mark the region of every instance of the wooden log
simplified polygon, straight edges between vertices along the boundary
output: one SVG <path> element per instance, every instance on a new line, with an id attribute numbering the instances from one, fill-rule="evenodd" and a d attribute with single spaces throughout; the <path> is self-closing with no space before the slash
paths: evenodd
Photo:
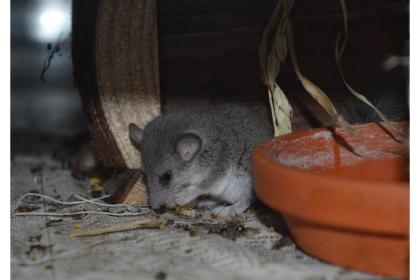
<path id="1" fill-rule="evenodd" d="M 112 178 L 106 181 L 104 187 L 111 195 L 111 200 L 120 203 L 132 204 L 134 203 L 143 204 L 147 204 L 148 200 L 148 197 L 146 185 L 144 183 L 144 178 L 142 172 L 138 170 L 131 170 L 127 169 L 115 175 Z"/>
<path id="2" fill-rule="evenodd" d="M 73 4 L 73 59 L 75 70 L 75 78 L 81 93 L 83 103 L 88 117 L 96 153 L 105 166 L 111 166 L 121 169 L 125 168 L 136 169 L 140 167 L 141 161 L 140 155 L 130 141 L 128 134 L 128 125 L 132 122 L 143 126 L 160 113 L 159 79 L 157 37 L 156 10 L 155 0 L 93 1 L 75 0 Z"/>
<path id="3" fill-rule="evenodd" d="M 128 0 L 120 1 L 98 0 L 74 0 L 73 5 L 73 59 L 75 79 L 80 91 L 96 153 L 102 163 L 106 166 L 121 169 L 140 169 L 141 159 L 139 151 L 134 147 L 129 139 L 128 130 L 129 123 L 135 123 L 142 127 L 160 113 L 160 100 L 156 13 L 156 4 L 154 0 Z M 131 179 L 123 183 L 117 193 L 118 202 L 136 202 L 144 203 L 147 199 L 146 188 L 140 176 L 136 172 Z"/>

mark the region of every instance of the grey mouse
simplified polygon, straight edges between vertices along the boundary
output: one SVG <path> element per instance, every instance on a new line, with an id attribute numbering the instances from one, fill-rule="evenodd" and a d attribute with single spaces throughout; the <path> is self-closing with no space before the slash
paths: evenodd
<path id="1" fill-rule="evenodd" d="M 143 129 L 134 124 L 129 124 L 129 134 L 132 141 L 141 151 L 143 163 L 143 168 L 146 174 L 149 197 L 149 203 L 154 209 L 164 206 L 171 208 L 185 205 L 201 197 L 209 197 L 225 203 L 212 210 L 214 214 L 222 216 L 231 216 L 239 214 L 246 210 L 254 199 L 254 195 L 251 175 L 251 151 L 258 144 L 271 137 L 272 133 L 268 125 L 251 109 L 236 105 L 220 105 L 218 106 L 201 106 L 181 111 L 164 113 L 150 122 Z"/>

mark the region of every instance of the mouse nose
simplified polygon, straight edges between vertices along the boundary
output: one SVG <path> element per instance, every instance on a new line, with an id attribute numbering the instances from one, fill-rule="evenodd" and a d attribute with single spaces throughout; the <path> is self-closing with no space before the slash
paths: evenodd
<path id="1" fill-rule="evenodd" d="M 161 214 L 165 213 L 168 209 L 164 206 L 160 206 L 159 208 L 155 208 L 153 209 L 155 213 L 160 214 Z"/>
<path id="2" fill-rule="evenodd" d="M 150 196 L 149 195 L 149 199 L 148 202 L 151 208 L 155 210 L 156 210 L 162 207 L 163 205 L 164 207 L 164 201 L 156 197 Z"/>

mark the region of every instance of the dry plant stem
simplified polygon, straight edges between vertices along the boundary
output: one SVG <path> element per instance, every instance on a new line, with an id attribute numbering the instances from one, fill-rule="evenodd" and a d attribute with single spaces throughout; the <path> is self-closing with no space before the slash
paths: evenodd
<path id="1" fill-rule="evenodd" d="M 307 92 L 316 100 L 331 117 L 335 119 L 338 124 L 344 127 L 349 131 L 353 131 L 349 123 L 345 120 L 343 116 L 338 113 L 335 107 L 323 90 L 322 90 L 303 75 L 298 64 L 298 61 L 294 49 L 293 35 L 292 28 L 288 12 L 285 15 L 286 32 L 289 51 L 293 67 L 298 78 Z"/>
<path id="2" fill-rule="evenodd" d="M 289 103 L 286 96 L 279 86 L 275 83 L 273 89 L 269 89 L 269 96 L 270 104 L 275 131 L 275 136 L 291 133 L 292 131 L 291 119 L 292 115 L 292 108 Z"/>
<path id="3" fill-rule="evenodd" d="M 270 80 L 268 74 L 267 64 L 268 56 L 267 58 L 268 52 L 268 47 L 267 49 L 268 42 L 268 38 L 269 34 L 273 29 L 276 24 L 277 16 L 275 15 L 279 14 L 279 13 L 281 6 L 282 1 L 279 1 L 270 19 L 268 24 L 263 33 L 261 42 L 259 48 L 259 60 L 261 69 L 263 73 L 263 80 L 266 85 L 270 84 Z"/>
<path id="4" fill-rule="evenodd" d="M 60 201 L 46 195 L 35 193 L 27 193 L 19 198 L 16 203 L 16 205 L 20 204 L 21 201 L 25 198 L 29 196 L 32 196 L 46 199 L 51 201 L 57 204 L 68 206 L 73 206 L 88 203 L 86 204 L 90 204 L 98 206 L 102 206 L 110 208 L 115 207 L 124 207 L 128 208 L 132 207 L 132 205 L 126 204 L 112 204 L 96 202 L 97 201 L 102 200 L 106 198 L 110 198 L 112 196 L 110 195 L 105 195 L 97 198 L 87 199 L 79 195 L 75 194 L 74 196 L 78 199 L 81 199 L 78 201 Z M 149 208 L 149 206 L 140 204 L 135 206 L 140 207 L 144 207 Z"/>
<path id="5" fill-rule="evenodd" d="M 87 203 L 99 206 L 110 207 L 127 207 L 125 208 L 132 207 L 128 204 L 115 204 L 99 203 L 94 201 L 93 199 L 91 200 L 86 199 L 78 195 L 75 195 L 75 197 Z M 144 204 L 138 204 L 137 207 L 144 207 L 149 208 L 149 206 Z M 102 198 L 107 198 L 111 196 L 109 195 L 105 196 Z"/>
<path id="6" fill-rule="evenodd" d="M 115 213 L 99 211 L 80 211 L 76 212 L 61 213 L 51 212 L 37 212 L 19 213 L 15 213 L 14 216 L 51 216 L 62 217 L 78 215 L 85 215 L 90 214 L 99 215 L 114 216 L 127 217 L 134 216 L 145 215 L 150 213 L 150 211 L 141 212 L 137 212 L 131 213 L 132 212 L 120 213 Z"/>
<path id="7" fill-rule="evenodd" d="M 109 198 L 110 196 L 111 195 L 107 195 L 96 198 L 90 200 L 86 200 L 84 199 L 81 201 L 70 201 L 68 202 L 64 201 L 60 201 L 48 196 L 42 194 L 34 193 L 30 193 L 32 192 L 25 194 L 18 199 L 16 203 L 16 205 L 19 205 L 23 199 L 30 196 L 42 198 L 49 200 L 57 204 L 66 205 L 78 205 L 86 203 L 95 203 L 95 201 L 101 200 L 105 198 Z M 77 197 L 80 199 L 80 198 L 78 195 Z"/>
<path id="8" fill-rule="evenodd" d="M 284 61 L 287 55 L 287 48 L 285 24 L 286 15 L 289 11 L 290 7 L 287 0 L 285 1 L 280 0 L 275 8 L 267 26 L 264 31 L 260 45 L 259 52 L 259 58 L 260 64 L 263 74 L 263 80 L 268 89 L 268 93 L 274 130 L 274 136 L 285 134 L 292 132 L 291 118 L 292 116 L 292 109 L 283 90 L 277 85 L 276 80 L 279 72 L 280 66 Z M 269 37 L 272 37 L 272 43 L 269 42 Z M 269 45 L 271 45 L 270 51 L 269 49 Z"/>
<path id="9" fill-rule="evenodd" d="M 345 85 L 350 92 L 357 98 L 373 109 L 378 116 L 385 122 L 396 135 L 406 136 L 400 132 L 385 115 L 381 112 L 363 95 L 358 92 L 352 88 L 345 78 L 341 63 L 343 53 L 348 40 L 348 20 L 347 11 L 346 7 L 345 0 L 340 0 L 340 2 L 343 14 L 343 22 L 344 32 L 340 32 L 337 37 L 335 47 L 335 58 L 337 67 L 339 71 L 341 77 Z"/>
<path id="10" fill-rule="evenodd" d="M 69 234 L 69 237 L 73 238 L 74 237 L 83 237 L 100 235 L 110 233 L 117 232 L 126 231 L 143 228 L 153 229 L 162 229 L 167 223 L 163 220 L 150 219 L 146 218 L 147 219 L 142 219 L 127 223 L 113 225 L 108 227 L 83 230 L 76 230 Z"/>
<path id="11" fill-rule="evenodd" d="M 60 201 L 46 195 L 35 193 L 27 193 L 19 198 L 16 203 L 16 205 L 19 205 L 23 199 L 29 196 L 37 197 L 52 201 L 52 202 L 57 204 L 71 207 L 76 206 L 87 203 L 92 205 L 110 208 L 117 207 L 125 207 L 124 211 L 130 211 L 131 205 L 123 204 L 110 204 L 95 202 L 97 201 L 106 198 L 110 197 L 110 195 L 106 195 L 98 198 L 86 199 L 78 195 L 74 196 L 81 200 L 77 201 L 70 201 L 68 202 L 64 201 Z M 18 213 L 13 214 L 16 216 L 57 216 L 61 217 L 77 215 L 90 214 L 127 217 L 128 216 L 135 216 L 147 214 L 151 211 L 134 212 L 114 213 L 102 211 L 82 211 L 61 213 L 53 212 L 40 212 Z M 143 207 L 149 208 L 148 206 L 142 205 L 138 205 L 138 207 L 145 208 Z"/>
<path id="12" fill-rule="evenodd" d="M 268 87 L 272 88 L 278 75 L 280 64 L 284 62 L 287 55 L 287 41 L 285 21 L 288 13 L 291 9 L 294 2 L 293 0 L 288 3 L 288 0 L 279 0 L 279 1 L 270 19 L 268 24 L 263 33 L 262 39 L 259 48 L 259 60 L 261 68 L 263 72 L 263 81 Z M 271 49 L 269 54 L 268 46 L 270 33 L 274 33 L 272 43 L 270 44 Z"/>
<path id="13" fill-rule="evenodd" d="M 44 60 L 43 67 L 41 71 L 40 78 L 41 82 L 46 82 L 46 80 L 45 75 L 48 70 L 50 67 L 51 63 L 54 58 L 56 54 L 60 53 L 61 49 L 61 47 L 67 43 L 71 40 L 71 36 L 69 34 L 68 36 L 65 40 L 61 41 L 61 38 L 63 34 L 61 32 L 55 44 L 52 47 L 49 43 L 50 48 L 48 50 L 48 55 Z"/>

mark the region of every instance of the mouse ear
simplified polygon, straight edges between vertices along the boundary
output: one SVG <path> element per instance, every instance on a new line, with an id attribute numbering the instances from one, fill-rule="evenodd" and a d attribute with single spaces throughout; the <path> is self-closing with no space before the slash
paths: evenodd
<path id="1" fill-rule="evenodd" d="M 179 138 L 176 144 L 176 151 L 181 158 L 182 160 L 187 161 L 193 158 L 195 154 L 199 151 L 201 147 L 202 141 L 200 137 L 194 134 L 185 134 Z"/>
<path id="2" fill-rule="evenodd" d="M 130 123 L 129 126 L 129 134 L 131 141 L 135 142 L 134 143 L 139 145 L 143 137 L 143 129 L 139 127 L 135 124 L 134 123 Z"/>

